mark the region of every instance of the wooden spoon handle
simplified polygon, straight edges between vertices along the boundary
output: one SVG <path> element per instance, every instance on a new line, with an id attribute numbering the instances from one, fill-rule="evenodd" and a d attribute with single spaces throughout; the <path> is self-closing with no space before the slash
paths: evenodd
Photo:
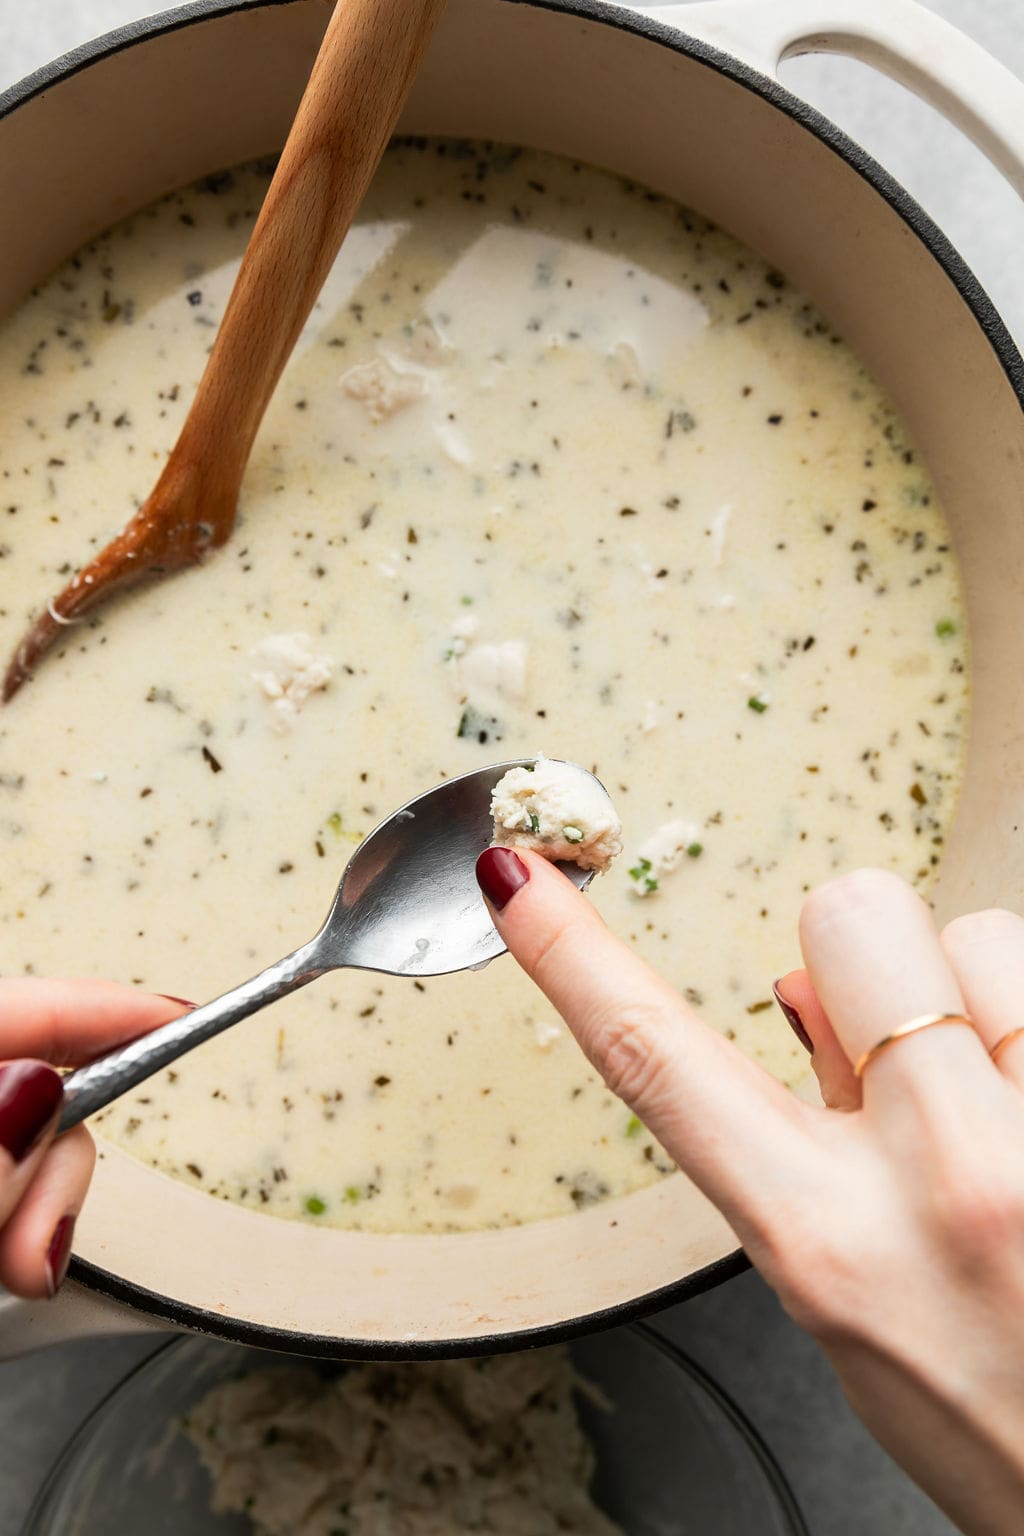
<path id="1" fill-rule="evenodd" d="M 212 351 L 172 457 L 182 469 L 216 466 L 215 476 L 222 486 L 233 473 L 237 490 L 264 411 L 380 160 L 446 0 L 338 0 L 286 144 L 243 259 Z"/>
<path id="2" fill-rule="evenodd" d="M 234 523 L 239 489 L 252 444 L 268 402 L 383 153 L 430 38 L 444 8 L 445 0 L 338 0 L 278 166 L 244 256 L 216 340 L 182 430 L 150 496 L 121 531 L 65 587 L 31 625 L 11 659 L 0 687 L 3 702 L 11 699 L 45 653 L 60 639 L 64 627 L 98 606 L 114 592 L 195 563 L 228 539 Z"/>

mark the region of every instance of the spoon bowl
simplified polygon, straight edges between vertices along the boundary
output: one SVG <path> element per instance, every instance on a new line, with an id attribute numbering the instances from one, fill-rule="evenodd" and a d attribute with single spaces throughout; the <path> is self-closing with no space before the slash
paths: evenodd
<path id="1" fill-rule="evenodd" d="M 445 781 L 403 805 L 368 834 L 350 858 L 324 924 L 313 939 L 248 982 L 65 1077 L 60 1132 L 67 1130 L 212 1036 L 329 971 L 349 967 L 417 978 L 482 967 L 506 950 L 483 904 L 475 876 L 476 858 L 491 842 L 493 826 L 490 808 L 492 790 L 510 769 L 530 765 L 532 758 L 497 763 Z M 595 873 L 568 862 L 557 866 L 583 891 Z"/>
<path id="2" fill-rule="evenodd" d="M 499 780 L 512 768 L 529 765 L 533 759 L 516 759 L 451 778 L 405 804 L 369 833 L 358 847 L 345 870 L 330 912 L 318 939 L 332 967 L 347 966 L 413 977 L 434 976 L 483 966 L 506 950 L 490 921 L 475 878 L 475 861 L 492 840 L 491 795 Z M 594 873 L 572 864 L 558 865 L 581 890 L 588 886 Z"/>

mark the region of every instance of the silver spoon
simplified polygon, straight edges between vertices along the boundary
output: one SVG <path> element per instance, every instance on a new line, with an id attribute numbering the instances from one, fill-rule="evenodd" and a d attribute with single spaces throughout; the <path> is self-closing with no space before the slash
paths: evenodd
<path id="1" fill-rule="evenodd" d="M 58 1133 L 69 1129 L 185 1053 L 239 1021 L 334 969 L 350 967 L 412 977 L 435 976 L 483 966 L 506 949 L 489 919 L 475 877 L 475 861 L 492 839 L 491 792 L 507 770 L 532 763 L 529 757 L 493 765 L 450 779 L 405 804 L 366 836 L 349 861 L 324 924 L 311 941 L 232 990 L 67 1076 Z M 594 873 L 570 863 L 559 866 L 581 890 L 588 886 Z"/>

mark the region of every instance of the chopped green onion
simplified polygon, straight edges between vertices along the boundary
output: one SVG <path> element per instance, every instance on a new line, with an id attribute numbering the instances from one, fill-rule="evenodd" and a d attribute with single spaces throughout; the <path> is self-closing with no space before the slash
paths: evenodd
<path id="1" fill-rule="evenodd" d="M 768 708 L 768 703 L 761 697 L 757 695 L 749 697 L 747 703 L 748 708 L 757 713 L 764 713 Z"/>
<path id="2" fill-rule="evenodd" d="M 703 845 L 698 842 L 694 842 L 687 847 L 686 852 L 689 857 L 694 859 L 700 857 L 703 851 Z"/>
<path id="3" fill-rule="evenodd" d="M 632 1114 L 627 1122 L 624 1135 L 628 1138 L 634 1138 L 641 1134 L 644 1128 L 643 1123 L 636 1114 Z"/>
<path id="4" fill-rule="evenodd" d="M 461 604 L 464 606 L 472 606 L 474 600 L 472 596 L 467 595 L 463 595 L 460 600 Z"/>
<path id="5" fill-rule="evenodd" d="M 343 818 L 340 812 L 334 811 L 326 820 L 326 824 L 336 836 L 354 844 L 357 844 L 362 841 L 362 835 L 358 831 L 345 829 Z"/>
<path id="6" fill-rule="evenodd" d="M 584 833 L 579 827 L 572 825 L 563 826 L 563 835 L 566 841 L 572 844 L 577 844 L 583 841 Z"/>
<path id="7" fill-rule="evenodd" d="M 305 1208 L 308 1213 L 312 1215 L 321 1215 L 325 1212 L 326 1208 L 325 1202 L 317 1196 L 309 1196 L 305 1202 Z"/>
<path id="8" fill-rule="evenodd" d="M 640 894 L 649 894 L 658 890 L 659 881 L 650 874 L 653 867 L 652 861 L 645 857 L 641 856 L 633 867 L 628 870 L 629 877 L 640 890 Z"/>
<path id="9" fill-rule="evenodd" d="M 362 1199 L 362 1192 L 357 1186 L 349 1186 L 345 1188 L 344 1196 L 345 1200 L 350 1203 L 356 1203 Z"/>
<path id="10" fill-rule="evenodd" d="M 540 821 L 538 815 L 533 812 L 529 812 L 529 828 L 532 833 L 538 834 L 540 830 Z"/>
<path id="11" fill-rule="evenodd" d="M 937 621 L 935 625 L 935 633 L 941 640 L 953 636 L 957 631 L 957 626 L 955 621 L 951 618 L 945 617 Z"/>

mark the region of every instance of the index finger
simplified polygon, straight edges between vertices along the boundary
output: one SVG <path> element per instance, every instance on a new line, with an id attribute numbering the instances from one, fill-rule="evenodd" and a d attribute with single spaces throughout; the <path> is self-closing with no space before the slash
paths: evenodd
<path id="1" fill-rule="evenodd" d="M 514 858 L 527 876 L 498 908 L 491 900 L 494 922 L 512 954 L 549 998 L 610 1088 L 634 1109 L 677 1163 L 725 1213 L 748 1211 L 776 1180 L 799 1178 L 806 1173 L 806 1131 L 814 1110 L 794 1099 L 778 1082 L 707 1025 L 672 988 L 608 930 L 592 906 L 559 871 L 537 854 L 499 849 L 482 854 L 477 870 L 485 896 L 505 894 L 492 876 Z"/>
<path id="2" fill-rule="evenodd" d="M 175 1018 L 190 1006 L 181 1000 L 148 993 L 123 984 L 91 978 L 54 980 L 32 977 L 0 978 L 0 1056 L 7 1058 L 31 1058 L 62 1067 L 86 1064 L 121 1044 Z"/>

